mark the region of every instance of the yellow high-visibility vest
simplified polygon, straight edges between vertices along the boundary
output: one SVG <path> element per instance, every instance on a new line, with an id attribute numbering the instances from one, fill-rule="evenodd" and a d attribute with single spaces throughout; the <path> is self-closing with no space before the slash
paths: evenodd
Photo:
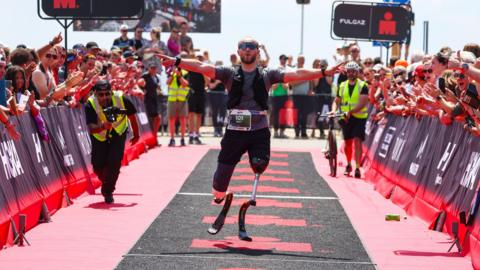
<path id="1" fill-rule="evenodd" d="M 341 98 L 341 110 L 343 113 L 347 113 L 355 108 L 359 102 L 359 98 L 361 89 L 366 85 L 366 82 L 357 79 L 356 83 L 351 95 L 348 95 L 349 80 L 348 80 L 341 83 L 339 89 L 339 95 Z M 353 113 L 352 116 L 359 119 L 364 119 L 368 118 L 368 114 L 366 106 L 361 109 L 361 111 L 357 113 Z"/>
<path id="2" fill-rule="evenodd" d="M 173 73 L 173 77 L 172 81 L 169 86 L 168 97 L 168 102 L 174 102 L 178 101 L 181 102 L 185 102 L 187 98 L 188 93 L 190 89 L 188 86 L 184 87 L 183 86 L 178 84 L 177 81 L 177 75 Z"/>
<path id="3" fill-rule="evenodd" d="M 121 135 L 128 130 L 128 119 L 126 115 L 118 115 L 116 121 L 112 125 L 117 134 Z M 103 109 L 100 105 L 97 98 L 93 94 L 88 100 L 97 114 L 99 118 L 101 123 L 108 121 L 103 111 Z M 123 97 L 123 92 L 119 91 L 113 91 L 112 100 L 114 106 L 124 110 L 125 108 Z M 99 141 L 103 142 L 107 140 L 107 130 L 103 130 L 102 132 L 98 133 L 92 133 L 93 137 Z"/>

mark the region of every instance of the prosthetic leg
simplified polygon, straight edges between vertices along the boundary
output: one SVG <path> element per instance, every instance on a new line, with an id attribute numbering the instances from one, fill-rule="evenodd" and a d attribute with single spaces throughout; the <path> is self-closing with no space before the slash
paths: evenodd
<path id="1" fill-rule="evenodd" d="M 268 165 L 268 161 L 253 157 L 250 161 L 250 164 L 252 169 L 255 174 L 255 178 L 251 197 L 249 201 L 243 203 L 239 211 L 238 223 L 239 225 L 239 239 L 245 241 L 251 242 L 252 240 L 247 234 L 245 227 L 245 219 L 246 213 L 250 205 L 251 206 L 256 206 L 256 193 L 259 180 L 260 176 L 266 169 Z"/>

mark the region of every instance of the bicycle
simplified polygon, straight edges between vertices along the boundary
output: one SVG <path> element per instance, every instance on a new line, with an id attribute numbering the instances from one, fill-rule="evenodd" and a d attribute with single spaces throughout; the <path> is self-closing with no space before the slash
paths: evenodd
<path id="1" fill-rule="evenodd" d="M 328 117 L 328 131 L 326 149 L 323 151 L 325 158 L 329 160 L 330 174 L 330 176 L 335 177 L 336 177 L 337 169 L 337 153 L 338 155 L 336 136 L 334 130 L 334 119 L 337 118 L 342 117 L 346 114 L 342 113 L 337 113 L 333 114 L 321 115 L 321 117 Z"/>

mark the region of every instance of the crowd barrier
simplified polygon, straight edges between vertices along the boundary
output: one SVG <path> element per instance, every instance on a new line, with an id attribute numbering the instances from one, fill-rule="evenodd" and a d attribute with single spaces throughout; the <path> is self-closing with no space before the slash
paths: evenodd
<path id="1" fill-rule="evenodd" d="M 71 199 L 75 198 L 87 191 L 93 194 L 100 183 L 93 173 L 91 162 L 91 143 L 85 119 L 84 108 L 72 109 L 62 106 L 40 110 L 48 133 L 48 140 L 42 140 L 37 131 L 37 126 L 33 118 L 28 113 L 18 117 L 11 117 L 11 121 L 16 127 L 22 138 L 16 141 L 11 139 L 2 124 L 0 128 L 0 247 L 11 246 L 18 231 L 20 215 L 26 215 L 25 229 L 29 230 L 40 222 L 48 221 L 51 215 L 61 208 L 72 203 Z M 135 97 L 130 97 L 138 110 L 137 117 L 141 134 L 141 139 L 138 144 L 132 147 L 127 142 L 123 165 L 136 158 L 150 146 L 156 145 L 156 139 L 152 134 L 145 111 L 144 103 Z"/>
<path id="2" fill-rule="evenodd" d="M 462 247 L 464 254 L 470 253 L 475 269 L 480 269 L 480 214 L 478 210 L 479 199 L 480 139 L 465 131 L 462 123 L 455 123 L 449 127 L 441 124 L 437 118 L 425 117 L 418 119 L 414 117 L 400 117 L 392 115 L 388 115 L 385 122 L 376 123 L 370 120 L 367 125 L 367 137 L 365 143 L 366 159 L 365 157 L 366 179 L 374 185 L 376 190 L 381 194 L 403 208 L 410 215 L 419 217 L 428 223 L 430 228 L 449 233 L 453 237 L 455 233 L 452 229 L 452 225 L 459 226 L 458 233 L 458 239 Z"/>

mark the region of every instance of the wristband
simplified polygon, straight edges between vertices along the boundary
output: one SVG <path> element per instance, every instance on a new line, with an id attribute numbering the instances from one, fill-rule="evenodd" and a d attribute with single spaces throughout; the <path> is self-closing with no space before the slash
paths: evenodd
<path id="1" fill-rule="evenodd" d="M 462 63 L 461 65 L 461 69 L 462 68 L 464 72 L 469 70 L 469 64 L 467 63 Z"/>
<path id="2" fill-rule="evenodd" d="M 50 41 L 49 44 L 52 48 L 53 47 L 55 46 L 55 43 L 52 41 Z"/>
<path id="3" fill-rule="evenodd" d="M 179 67 L 180 64 L 182 59 L 181 58 L 177 56 L 175 59 L 176 59 L 175 62 L 174 66 L 175 65 L 177 67 Z"/>

